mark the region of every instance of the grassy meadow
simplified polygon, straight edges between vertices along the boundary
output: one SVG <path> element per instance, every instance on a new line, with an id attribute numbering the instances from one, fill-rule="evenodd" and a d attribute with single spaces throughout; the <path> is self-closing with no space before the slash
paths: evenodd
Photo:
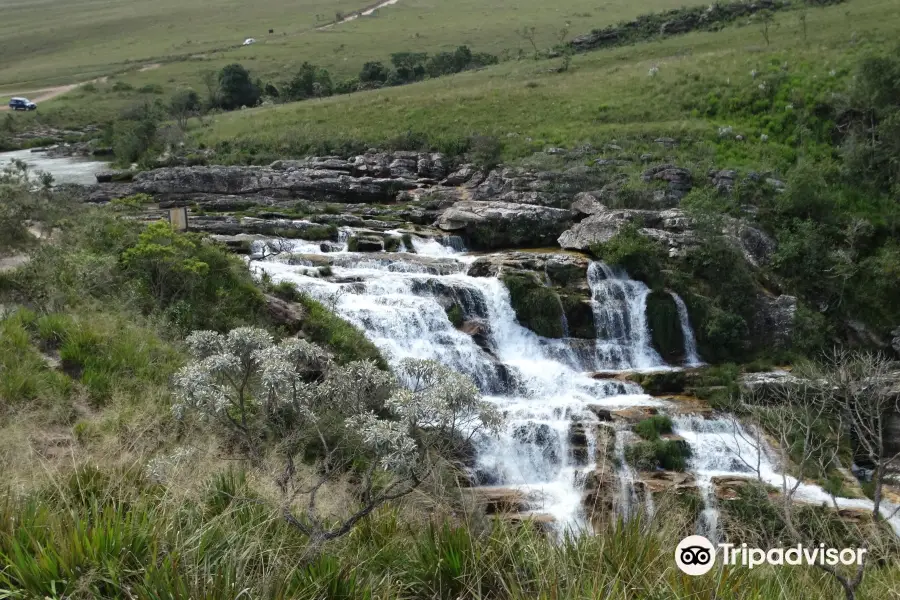
<path id="1" fill-rule="evenodd" d="M 203 67 L 218 68 L 231 62 L 240 62 L 265 79 L 282 74 L 306 60 L 325 66 L 341 76 L 354 75 L 367 60 L 386 60 L 391 52 L 451 50 L 464 43 L 479 51 L 518 53 L 519 49 L 531 53 L 531 43 L 517 33 L 524 27 L 535 27 L 535 42 L 540 49 L 553 45 L 568 22 L 572 35 L 645 13 L 681 6 L 682 2 L 674 0 L 623 1 L 575 0 L 563 6 L 530 0 L 510 5 L 474 1 L 403 0 L 367 16 L 327 29 L 315 30 L 335 20 L 337 13 L 346 14 L 374 4 L 365 0 L 302 0 L 288 4 L 272 0 L 250 3 L 221 0 L 210 2 L 164 0 L 151 3 L 129 0 L 111 5 L 97 0 L 44 0 L 35 3 L 16 0 L 0 1 L 0 54 L 5 58 L 0 66 L 0 91 L 24 92 L 54 85 L 87 81 L 98 77 L 136 70 L 147 64 L 186 61 L 193 80 Z M 154 80 L 183 77 L 183 67 L 166 65 Z M 248 48 L 237 47 L 248 37 L 257 38 L 257 44 Z"/>
<path id="2" fill-rule="evenodd" d="M 832 7 L 808 9 L 805 40 L 798 10 L 775 14 L 776 25 L 767 46 L 758 25 L 734 26 L 715 33 L 694 33 L 654 42 L 574 56 L 569 72 L 554 73 L 561 59 L 511 61 L 484 70 L 435 79 L 412 85 L 221 115 L 195 133 L 197 140 L 210 147 L 226 141 L 262 152 L 301 152 L 321 141 L 330 141 L 338 148 L 341 141 L 356 140 L 375 145 L 410 132 L 426 136 L 438 147 L 470 134 L 493 135 L 503 140 L 508 157 L 523 156 L 550 146 L 572 146 L 586 142 L 610 142 L 618 138 L 671 136 L 690 141 L 717 137 L 717 125 L 731 125 L 748 140 L 743 144 L 720 144 L 706 152 L 733 152 L 772 163 L 778 162 L 780 150 L 758 143 L 761 133 L 770 133 L 762 122 L 741 122 L 747 115 L 728 108 L 730 98 L 740 102 L 758 92 L 764 73 L 783 72 L 800 95 L 840 92 L 852 64 L 860 55 L 891 45 L 900 30 L 900 5 L 889 0 L 859 0 Z M 780 98 L 778 108 L 784 112 L 792 97 Z M 659 68 L 655 78 L 648 75 L 653 66 Z"/>

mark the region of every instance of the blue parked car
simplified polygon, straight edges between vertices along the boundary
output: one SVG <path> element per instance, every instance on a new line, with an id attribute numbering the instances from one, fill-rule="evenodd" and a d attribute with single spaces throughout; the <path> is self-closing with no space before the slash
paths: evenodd
<path id="1" fill-rule="evenodd" d="M 19 97 L 15 97 L 10 99 L 9 104 L 10 109 L 15 110 L 37 110 L 37 105 L 26 98 Z"/>

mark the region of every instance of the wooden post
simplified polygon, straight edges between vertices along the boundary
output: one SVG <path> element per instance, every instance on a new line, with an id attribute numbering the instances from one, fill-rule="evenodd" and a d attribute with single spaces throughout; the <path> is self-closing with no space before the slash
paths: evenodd
<path id="1" fill-rule="evenodd" d="M 177 231 L 184 231 L 188 229 L 187 207 L 176 207 L 169 210 L 169 221 L 173 229 Z"/>

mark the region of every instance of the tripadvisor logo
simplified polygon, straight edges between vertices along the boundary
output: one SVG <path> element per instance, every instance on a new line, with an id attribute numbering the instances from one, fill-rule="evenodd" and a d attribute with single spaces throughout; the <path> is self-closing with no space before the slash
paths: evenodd
<path id="1" fill-rule="evenodd" d="M 823 543 L 816 547 L 806 547 L 801 544 L 787 548 L 774 548 L 767 551 L 759 548 L 749 548 L 746 543 L 738 547 L 734 544 L 722 543 L 715 546 L 704 536 L 693 535 L 685 538 L 678 544 L 675 553 L 675 562 L 679 569 L 686 574 L 695 576 L 706 574 L 715 565 L 717 550 L 721 550 L 723 566 L 745 566 L 751 569 L 764 564 L 775 565 L 820 565 L 835 566 L 839 564 L 846 565 L 861 565 L 867 549 L 846 548 L 842 549 L 826 548 Z"/>
<path id="2" fill-rule="evenodd" d="M 689 575 L 696 576 L 705 574 L 714 567 L 716 556 L 715 546 L 704 536 L 693 535 L 685 538 L 678 544 L 675 554 L 676 564 L 680 570 Z"/>

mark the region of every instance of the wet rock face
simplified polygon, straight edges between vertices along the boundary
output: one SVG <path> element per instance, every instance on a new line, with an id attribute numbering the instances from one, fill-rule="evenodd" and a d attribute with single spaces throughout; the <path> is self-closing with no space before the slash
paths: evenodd
<path id="1" fill-rule="evenodd" d="M 596 334 L 589 287 L 587 283 L 587 270 L 591 260 L 582 255 L 564 252 L 501 252 L 481 257 L 471 264 L 467 274 L 476 277 L 500 277 L 507 286 L 519 323 L 542 336 L 555 338 L 564 337 L 594 339 Z"/>
<path id="2" fill-rule="evenodd" d="M 766 343 L 769 347 L 782 348 L 789 346 L 794 330 L 794 320 L 797 308 L 797 300 L 795 296 L 784 295 L 773 297 L 761 293 L 756 300 L 752 331 L 761 342 Z"/>

